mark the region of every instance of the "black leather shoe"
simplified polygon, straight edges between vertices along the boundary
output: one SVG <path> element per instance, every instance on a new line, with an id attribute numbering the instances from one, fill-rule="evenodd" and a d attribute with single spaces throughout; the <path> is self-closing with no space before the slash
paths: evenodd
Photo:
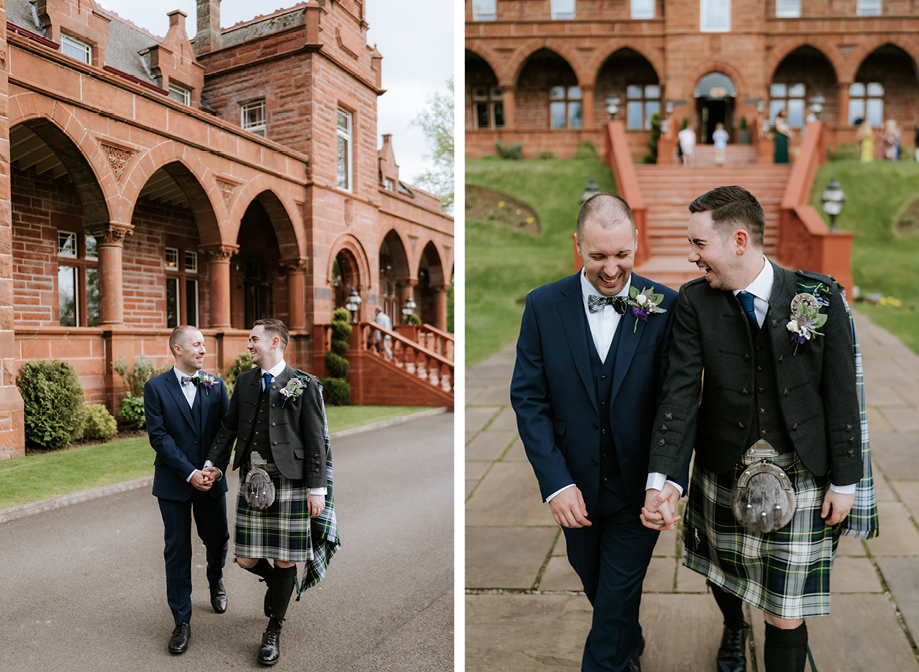
<path id="1" fill-rule="evenodd" d="M 178 655 L 184 653 L 187 649 L 190 636 L 190 626 L 189 622 L 183 622 L 175 627 L 168 644 L 168 649 L 170 653 Z"/>
<path id="2" fill-rule="evenodd" d="M 225 612 L 227 608 L 227 594 L 222 579 L 210 586 L 210 598 L 213 609 L 216 613 L 221 614 Z"/>
<path id="3" fill-rule="evenodd" d="M 258 663 L 265 666 L 274 666 L 279 660 L 280 655 L 279 646 L 279 638 L 280 634 L 267 629 L 263 634 L 262 641 L 258 654 Z"/>
<path id="4" fill-rule="evenodd" d="M 749 627 L 746 623 L 740 628 L 732 628 L 724 625 L 723 635 L 716 659 L 718 672 L 746 672 L 745 641 Z"/>
<path id="5" fill-rule="evenodd" d="M 633 653 L 627 668 L 627 672 L 641 672 L 640 657 L 645 649 L 645 641 L 643 636 L 638 646 Z"/>

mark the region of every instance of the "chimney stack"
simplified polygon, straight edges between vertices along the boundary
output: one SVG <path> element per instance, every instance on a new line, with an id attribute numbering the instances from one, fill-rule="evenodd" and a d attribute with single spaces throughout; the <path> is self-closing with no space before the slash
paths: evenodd
<path id="1" fill-rule="evenodd" d="M 220 0 L 197 0 L 197 33 L 195 39 L 195 52 L 200 55 L 221 48 Z"/>

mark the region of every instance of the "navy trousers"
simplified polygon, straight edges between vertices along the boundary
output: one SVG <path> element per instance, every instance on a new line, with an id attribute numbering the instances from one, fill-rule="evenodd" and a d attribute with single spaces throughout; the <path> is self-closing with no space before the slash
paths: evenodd
<path id="1" fill-rule="evenodd" d="M 191 570 L 192 554 L 191 528 L 193 516 L 198 536 L 205 545 L 207 565 L 206 573 L 209 586 L 222 579 L 229 539 L 226 514 L 226 495 L 214 498 L 208 493 L 195 490 L 191 498 L 186 501 L 158 499 L 164 526 L 166 580 L 167 588 L 167 601 L 174 617 L 175 624 L 190 621 L 191 611 L 192 574 Z"/>
<path id="2" fill-rule="evenodd" d="M 635 509 L 629 503 L 624 485 L 620 481 L 613 489 L 601 488 L 596 511 L 587 513 L 593 526 L 574 529 L 564 528 L 569 561 L 582 581 L 585 592 L 594 609 L 591 629 L 584 650 L 581 669 L 586 672 L 618 672 L 626 669 L 633 653 L 641 642 L 639 615 L 642 585 L 659 533 L 643 526 Z"/>

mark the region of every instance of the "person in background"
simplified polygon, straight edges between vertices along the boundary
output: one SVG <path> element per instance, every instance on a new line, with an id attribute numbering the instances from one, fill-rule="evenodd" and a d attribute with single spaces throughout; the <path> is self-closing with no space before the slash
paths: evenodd
<path id="1" fill-rule="evenodd" d="M 720 166 L 724 165 L 726 156 L 726 148 L 728 140 L 728 133 L 725 129 L 723 123 L 720 122 L 716 124 L 716 128 L 712 135 L 714 143 L 715 161 L 716 166 Z"/>
<path id="2" fill-rule="evenodd" d="M 857 134 L 857 138 L 859 142 L 859 150 L 860 162 L 869 163 L 874 161 L 874 154 L 875 150 L 874 145 L 875 140 L 873 127 L 866 119 L 859 127 Z"/>
<path id="3" fill-rule="evenodd" d="M 678 139 L 683 158 L 683 165 L 689 166 L 693 165 L 693 157 L 696 140 L 695 133 L 690 125 L 678 132 Z"/>
<path id="4" fill-rule="evenodd" d="M 393 355 L 392 348 L 392 336 L 385 334 L 378 330 L 374 330 L 374 342 L 378 353 L 385 351 L 387 359 L 392 359 Z M 392 325 L 390 317 L 378 306 L 376 306 L 374 322 L 388 331 L 392 331 Z"/>
<path id="5" fill-rule="evenodd" d="M 788 147 L 789 139 L 794 137 L 788 122 L 786 110 L 783 109 L 778 112 L 775 122 L 774 149 L 774 164 L 785 164 L 789 163 L 789 158 Z"/>

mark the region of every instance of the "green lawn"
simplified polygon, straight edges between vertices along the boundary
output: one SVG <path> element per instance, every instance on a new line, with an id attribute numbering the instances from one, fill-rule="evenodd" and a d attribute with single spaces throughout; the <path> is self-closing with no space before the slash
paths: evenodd
<path id="1" fill-rule="evenodd" d="M 147 437 L 143 436 L 114 442 L 0 461 L 0 509 L 6 508 L 152 475 L 154 454 Z M 407 407 L 350 406 L 346 407 L 328 407 L 327 412 L 331 433 L 425 410 L 427 407 Z"/>
<path id="2" fill-rule="evenodd" d="M 573 257 L 571 235 L 575 231 L 579 197 L 592 175 L 602 191 L 615 192 L 610 171 L 598 160 L 555 160 L 509 161 L 466 159 L 466 184 L 495 189 L 525 202 L 536 211 L 541 233 L 534 235 L 491 221 L 465 219 L 466 267 L 466 364 L 479 362 L 515 339 L 519 331 L 524 299 L 528 291 L 573 273 Z"/>
<path id="3" fill-rule="evenodd" d="M 913 350 L 919 353 L 919 230 L 900 236 L 895 229 L 900 216 L 914 201 L 919 200 L 919 164 L 912 162 L 878 162 L 865 164 L 855 161 L 841 161 L 826 164 L 818 173 L 813 186 L 810 203 L 821 213 L 820 195 L 834 172 L 847 196 L 846 206 L 836 221 L 838 229 L 855 232 L 852 253 L 853 280 L 863 296 L 869 293 L 878 293 L 900 299 L 903 304 L 901 308 L 874 306 L 861 302 L 855 304 L 856 308 L 867 315 L 877 324 L 894 334 Z"/>

